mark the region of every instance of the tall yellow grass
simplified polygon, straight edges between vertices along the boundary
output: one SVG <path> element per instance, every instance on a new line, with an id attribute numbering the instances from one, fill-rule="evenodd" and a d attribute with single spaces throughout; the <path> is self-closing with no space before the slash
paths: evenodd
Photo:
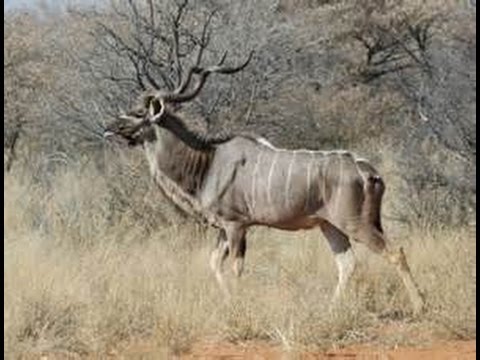
<path id="1" fill-rule="evenodd" d="M 361 263 L 341 312 L 328 313 L 328 303 L 336 282 L 336 271 L 332 256 L 325 241 L 319 231 L 289 233 L 267 229 L 256 229 L 250 232 L 245 275 L 237 282 L 226 270 L 230 285 L 236 287 L 233 301 L 225 302 L 208 267 L 208 258 L 215 241 L 215 231 L 200 231 L 193 226 L 161 226 L 147 233 L 128 212 L 113 221 L 109 216 L 108 181 L 92 168 L 66 170 L 54 177 L 48 186 L 35 183 L 32 177 L 18 173 L 7 174 L 4 183 L 4 281 L 4 305 L 5 357 L 13 358 L 26 354 L 57 353 L 82 355 L 92 353 L 103 354 L 113 350 L 120 351 L 126 344 L 146 341 L 161 354 L 185 352 L 194 342 L 204 339 L 238 342 L 262 339 L 292 349 L 338 345 L 365 341 L 392 344 L 427 341 L 433 336 L 464 338 L 474 338 L 476 333 L 475 278 L 476 247 L 473 229 L 442 229 L 396 234 L 393 241 L 405 247 L 412 269 L 427 297 L 428 309 L 419 319 L 409 316 L 410 305 L 404 289 L 391 268 L 359 245 L 354 247 Z M 395 331 L 386 331 L 395 323 Z"/>

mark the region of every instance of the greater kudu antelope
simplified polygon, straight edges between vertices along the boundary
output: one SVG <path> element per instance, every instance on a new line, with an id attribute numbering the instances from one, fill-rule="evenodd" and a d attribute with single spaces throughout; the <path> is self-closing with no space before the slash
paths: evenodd
<path id="1" fill-rule="evenodd" d="M 385 187 L 382 179 L 372 165 L 347 151 L 329 151 L 289 150 L 276 148 L 263 138 L 249 135 L 234 135 L 210 138 L 189 129 L 182 118 L 171 107 L 196 98 L 210 73 L 232 74 L 245 68 L 251 57 L 239 67 L 230 68 L 220 65 L 204 69 L 197 66 L 191 68 L 185 81 L 173 92 L 151 92 L 143 96 L 140 106 L 128 112 L 107 128 L 107 134 L 116 134 L 128 140 L 131 145 L 143 145 L 152 175 L 158 184 L 175 203 L 190 213 L 202 216 L 220 229 L 216 246 L 211 255 L 210 264 L 221 286 L 225 289 L 222 273 L 222 264 L 229 254 L 233 257 L 233 271 L 238 277 L 242 273 L 246 247 L 246 235 L 248 227 L 260 225 L 289 230 L 320 228 L 333 251 L 338 269 L 338 282 L 333 298 L 337 299 L 343 291 L 354 270 L 355 260 L 351 245 L 351 239 L 364 243 L 370 250 L 385 257 L 389 263 L 394 265 L 405 285 L 416 313 L 423 308 L 423 299 L 412 276 L 402 248 L 394 251 L 387 243 L 380 221 L 381 202 Z M 198 76 L 198 80 L 191 90 L 187 91 L 193 74 Z"/>

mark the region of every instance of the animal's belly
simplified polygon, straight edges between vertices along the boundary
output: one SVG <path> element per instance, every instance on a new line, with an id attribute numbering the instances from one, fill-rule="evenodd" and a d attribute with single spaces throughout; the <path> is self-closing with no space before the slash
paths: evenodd
<path id="1" fill-rule="evenodd" d="M 320 221 L 321 221 L 321 217 L 317 215 L 307 216 L 283 221 L 275 222 L 277 223 L 262 224 L 270 227 L 277 228 L 283 230 L 293 231 L 310 229 L 318 226 Z"/>
<path id="2" fill-rule="evenodd" d="M 300 193 L 294 197 L 287 197 L 282 193 L 274 193 L 271 197 L 259 195 L 254 201 L 246 202 L 249 206 L 249 211 L 252 218 L 262 223 L 275 224 L 284 224 L 291 223 L 304 224 L 308 225 L 323 206 L 323 202 L 317 191 L 310 191 L 310 193 L 306 192 Z"/>
<path id="3" fill-rule="evenodd" d="M 251 213 L 251 218 L 254 223 L 285 230 L 289 230 L 308 229 L 317 226 L 323 212 L 322 202 L 311 198 L 309 206 L 305 206 L 306 202 L 302 201 L 296 204 L 291 204 L 291 206 L 264 206 L 254 209 Z"/>

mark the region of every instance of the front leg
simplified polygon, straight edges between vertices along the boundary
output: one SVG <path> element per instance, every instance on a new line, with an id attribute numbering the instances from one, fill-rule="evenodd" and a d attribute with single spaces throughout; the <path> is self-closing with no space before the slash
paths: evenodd
<path id="1" fill-rule="evenodd" d="M 218 235 L 217 242 L 215 249 L 212 251 L 210 259 L 210 265 L 215 275 L 217 281 L 226 298 L 230 298 L 230 293 L 224 279 L 223 272 L 223 264 L 229 253 L 229 246 L 225 230 L 221 229 Z"/>
<path id="2" fill-rule="evenodd" d="M 229 248 L 231 252 L 233 260 L 233 271 L 236 276 L 240 277 L 243 272 L 244 265 L 244 261 L 246 250 L 246 226 L 243 224 L 235 222 L 225 225 L 226 236 L 228 240 Z"/>

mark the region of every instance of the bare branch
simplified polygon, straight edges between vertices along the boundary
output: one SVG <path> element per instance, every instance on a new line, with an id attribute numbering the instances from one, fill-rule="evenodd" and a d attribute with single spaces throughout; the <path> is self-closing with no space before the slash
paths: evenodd
<path id="1" fill-rule="evenodd" d="M 173 43 L 172 41 L 173 49 L 172 49 L 174 60 L 174 68 L 176 75 L 176 85 L 178 86 L 181 84 L 183 71 L 182 66 L 180 59 L 180 52 L 179 33 L 182 16 L 184 15 L 186 8 L 188 4 L 188 0 L 184 0 L 183 2 L 177 5 L 177 11 L 176 15 L 172 16 L 171 27 L 173 38 Z"/>
<path id="2" fill-rule="evenodd" d="M 207 35 L 207 31 L 210 23 L 216 11 L 216 9 L 210 13 L 205 22 L 203 27 L 201 36 L 200 41 L 197 42 L 198 47 L 198 51 L 195 62 L 193 66 L 189 68 L 187 75 L 179 85 L 178 83 L 177 89 L 175 89 L 174 93 L 179 94 L 183 92 L 188 86 L 197 67 L 199 67 L 202 59 L 203 53 L 209 42 L 209 38 Z M 224 62 L 222 61 L 220 64 Z"/>
<path id="3" fill-rule="evenodd" d="M 203 87 L 209 75 L 213 73 L 228 74 L 233 74 L 242 70 L 248 65 L 252 58 L 254 53 L 255 52 L 251 51 L 246 61 L 242 64 L 238 66 L 230 67 L 224 66 L 222 65 L 226 58 L 226 54 L 222 57 L 220 61 L 217 65 L 204 69 L 200 67 L 192 68 L 192 72 L 200 75 L 200 78 L 194 88 L 188 93 L 180 93 L 174 92 L 163 96 L 163 100 L 177 103 L 189 101 L 196 97 L 199 93 Z"/>

